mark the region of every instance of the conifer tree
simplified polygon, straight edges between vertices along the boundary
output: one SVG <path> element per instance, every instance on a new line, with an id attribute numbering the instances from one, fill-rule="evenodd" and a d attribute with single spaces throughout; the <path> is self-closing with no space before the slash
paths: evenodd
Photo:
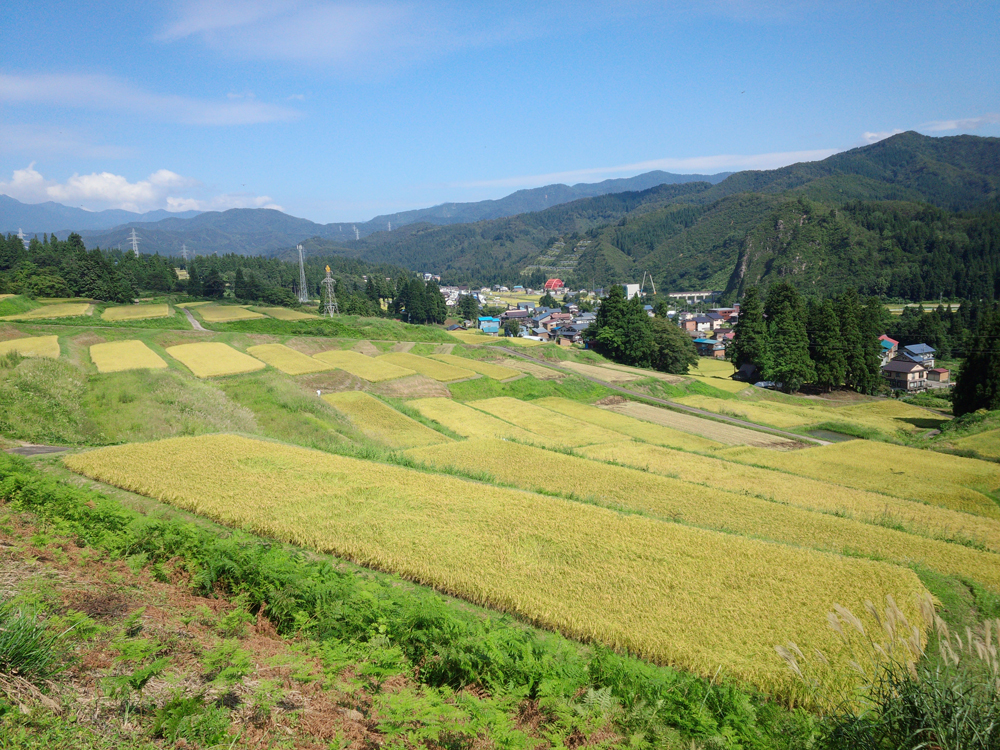
<path id="1" fill-rule="evenodd" d="M 861 390 L 867 379 L 866 373 L 867 367 L 865 360 L 860 323 L 861 310 L 857 292 L 851 288 L 841 296 L 837 302 L 837 309 L 846 368 L 844 381 L 847 386 L 855 390 Z"/>
<path id="2" fill-rule="evenodd" d="M 734 340 L 730 350 L 730 357 L 734 365 L 738 369 L 747 364 L 753 364 L 762 372 L 767 370 L 769 364 L 768 343 L 768 334 L 758 287 L 748 287 L 740 307 L 740 313 L 734 331 Z"/>
<path id="3" fill-rule="evenodd" d="M 809 342 L 804 321 L 800 312 L 793 305 L 791 301 L 786 299 L 769 324 L 769 342 L 770 366 L 764 370 L 768 379 L 782 383 L 785 390 L 794 393 L 805 383 L 815 379 L 815 370 L 809 354 Z"/>
<path id="4" fill-rule="evenodd" d="M 829 391 L 843 383 L 846 371 L 846 362 L 836 306 L 832 300 L 828 299 L 820 303 L 810 305 L 809 328 L 811 344 L 811 354 L 816 370 L 816 384 Z"/>
<path id="5" fill-rule="evenodd" d="M 982 310 L 979 324 L 973 337 L 968 355 L 961 365 L 957 376 L 952 398 L 954 415 L 959 416 L 982 409 L 993 410 L 1000 410 L 1000 308 L 991 311 Z"/>

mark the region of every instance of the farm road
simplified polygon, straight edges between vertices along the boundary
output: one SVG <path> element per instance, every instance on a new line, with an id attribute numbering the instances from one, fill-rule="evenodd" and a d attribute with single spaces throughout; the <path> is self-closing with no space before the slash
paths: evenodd
<path id="1" fill-rule="evenodd" d="M 208 332 L 208 329 L 204 328 L 201 323 L 196 320 L 191 312 L 187 308 L 183 308 L 184 313 L 194 329 L 197 331 Z"/>

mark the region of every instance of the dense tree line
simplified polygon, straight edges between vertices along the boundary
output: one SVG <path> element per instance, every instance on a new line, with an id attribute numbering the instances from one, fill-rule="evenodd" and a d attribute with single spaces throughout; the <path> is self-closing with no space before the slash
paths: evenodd
<path id="1" fill-rule="evenodd" d="M 979 309 L 979 315 L 968 345 L 968 351 L 957 375 L 953 396 L 953 411 L 956 417 L 982 409 L 993 410 L 1000 410 L 1000 305 L 993 304 Z"/>

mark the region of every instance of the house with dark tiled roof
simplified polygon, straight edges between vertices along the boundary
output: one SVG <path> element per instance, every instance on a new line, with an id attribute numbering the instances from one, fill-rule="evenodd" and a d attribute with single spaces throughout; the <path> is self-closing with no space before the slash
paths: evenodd
<path id="1" fill-rule="evenodd" d="M 920 364 L 901 356 L 886 363 L 882 368 L 882 372 L 888 383 L 889 387 L 895 390 L 912 391 L 926 389 L 927 369 Z"/>

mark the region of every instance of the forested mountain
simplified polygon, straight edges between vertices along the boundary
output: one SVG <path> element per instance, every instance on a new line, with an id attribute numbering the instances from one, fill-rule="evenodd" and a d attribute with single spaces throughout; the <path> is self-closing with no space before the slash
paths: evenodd
<path id="1" fill-rule="evenodd" d="M 87 230 L 105 230 L 129 222 L 153 222 L 170 217 L 179 218 L 190 218 L 198 215 L 199 211 L 169 212 L 161 209 L 140 214 L 124 210 L 114 209 L 93 212 L 49 201 L 41 204 L 26 204 L 0 193 L 0 232 L 5 233 L 21 230 L 28 234 L 40 234 L 64 229 Z"/>

